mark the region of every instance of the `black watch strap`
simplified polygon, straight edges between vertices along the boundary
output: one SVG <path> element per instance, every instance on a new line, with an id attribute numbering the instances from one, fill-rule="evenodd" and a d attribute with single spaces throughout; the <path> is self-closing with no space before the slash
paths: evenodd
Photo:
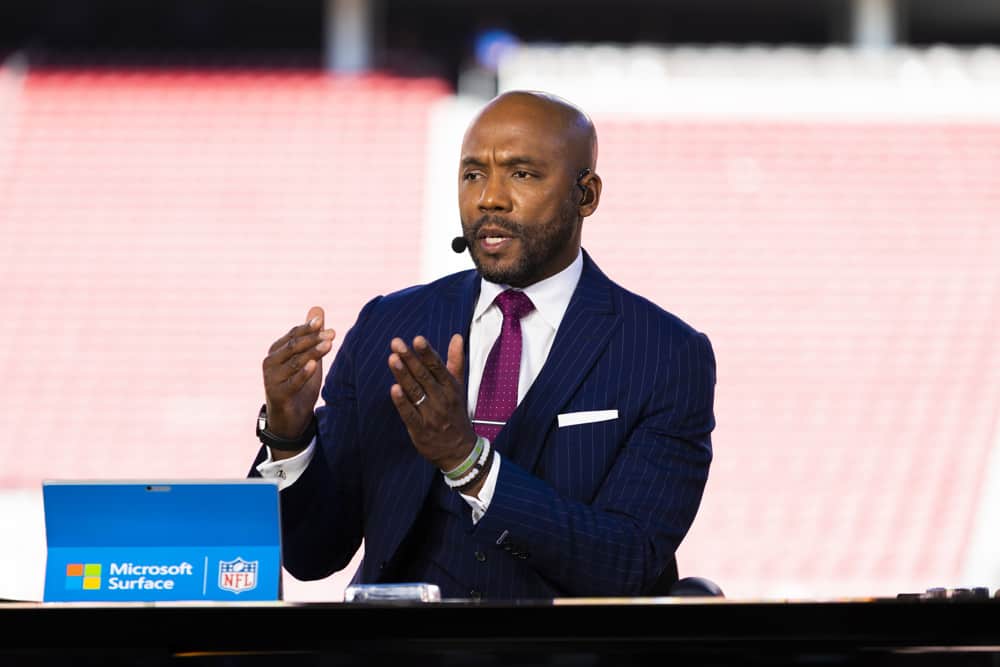
<path id="1" fill-rule="evenodd" d="M 281 450 L 292 451 L 305 449 L 311 442 L 316 435 L 317 429 L 317 421 L 314 415 L 303 433 L 293 439 L 284 438 L 276 435 L 266 429 L 268 428 L 266 403 L 261 406 L 257 419 L 256 434 L 261 443 L 269 447 Z"/>

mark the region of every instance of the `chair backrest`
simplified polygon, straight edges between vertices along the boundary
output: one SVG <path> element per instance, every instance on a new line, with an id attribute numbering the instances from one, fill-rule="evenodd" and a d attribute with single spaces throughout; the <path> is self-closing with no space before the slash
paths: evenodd
<path id="1" fill-rule="evenodd" d="M 680 579 L 677 563 L 676 556 L 672 556 L 654 584 L 646 593 L 650 596 L 725 597 L 722 589 L 712 580 L 702 577 L 693 576 Z"/>
<path id="2" fill-rule="evenodd" d="M 701 577 L 687 577 L 677 581 L 670 590 L 669 596 L 680 597 L 684 596 L 691 597 L 725 597 L 720 587 L 714 582 L 708 579 Z"/>

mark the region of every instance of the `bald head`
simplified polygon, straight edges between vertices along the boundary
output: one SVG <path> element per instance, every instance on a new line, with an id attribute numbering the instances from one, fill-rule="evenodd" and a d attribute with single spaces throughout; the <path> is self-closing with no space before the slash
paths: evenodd
<path id="1" fill-rule="evenodd" d="M 545 92 L 520 90 L 506 92 L 497 96 L 484 107 L 470 125 L 469 132 L 484 123 L 496 123 L 505 124 L 522 123 L 533 126 L 537 131 L 559 144 L 560 154 L 567 168 L 575 172 L 588 168 L 592 171 L 596 170 L 598 147 L 596 132 L 592 122 L 585 112 L 563 98 Z"/>
<path id="2" fill-rule="evenodd" d="M 555 95 L 530 91 L 512 91 L 494 98 L 481 110 L 468 129 L 463 140 L 459 174 L 459 203 L 463 230 L 472 258 L 483 277 L 493 282 L 523 287 L 547 278 L 568 267 L 580 253 L 582 222 L 596 210 L 601 196 L 601 178 L 596 174 L 597 140 L 592 122 L 581 110 Z"/>

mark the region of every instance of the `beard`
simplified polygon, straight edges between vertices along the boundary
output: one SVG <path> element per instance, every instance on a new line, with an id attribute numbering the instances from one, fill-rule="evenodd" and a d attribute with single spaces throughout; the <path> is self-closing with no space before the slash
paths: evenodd
<path id="1" fill-rule="evenodd" d="M 463 219 L 464 237 L 468 245 L 471 257 L 477 270 L 483 278 L 490 282 L 518 287 L 525 287 L 541 279 L 547 271 L 552 270 L 558 256 L 563 253 L 573 240 L 578 219 L 574 204 L 569 201 L 564 203 L 555 219 L 546 223 L 524 225 L 508 217 L 485 214 L 468 225 Z M 507 265 L 498 264 L 483 252 L 477 243 L 482 227 L 488 224 L 501 229 L 512 238 L 520 241 L 521 252 Z"/>

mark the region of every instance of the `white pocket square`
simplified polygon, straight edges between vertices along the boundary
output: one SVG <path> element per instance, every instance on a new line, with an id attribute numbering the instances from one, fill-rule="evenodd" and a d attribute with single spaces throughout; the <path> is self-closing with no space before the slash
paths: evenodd
<path id="1" fill-rule="evenodd" d="M 589 423 L 613 420 L 618 418 L 618 409 L 584 411 L 558 414 L 557 419 L 559 428 Z"/>

